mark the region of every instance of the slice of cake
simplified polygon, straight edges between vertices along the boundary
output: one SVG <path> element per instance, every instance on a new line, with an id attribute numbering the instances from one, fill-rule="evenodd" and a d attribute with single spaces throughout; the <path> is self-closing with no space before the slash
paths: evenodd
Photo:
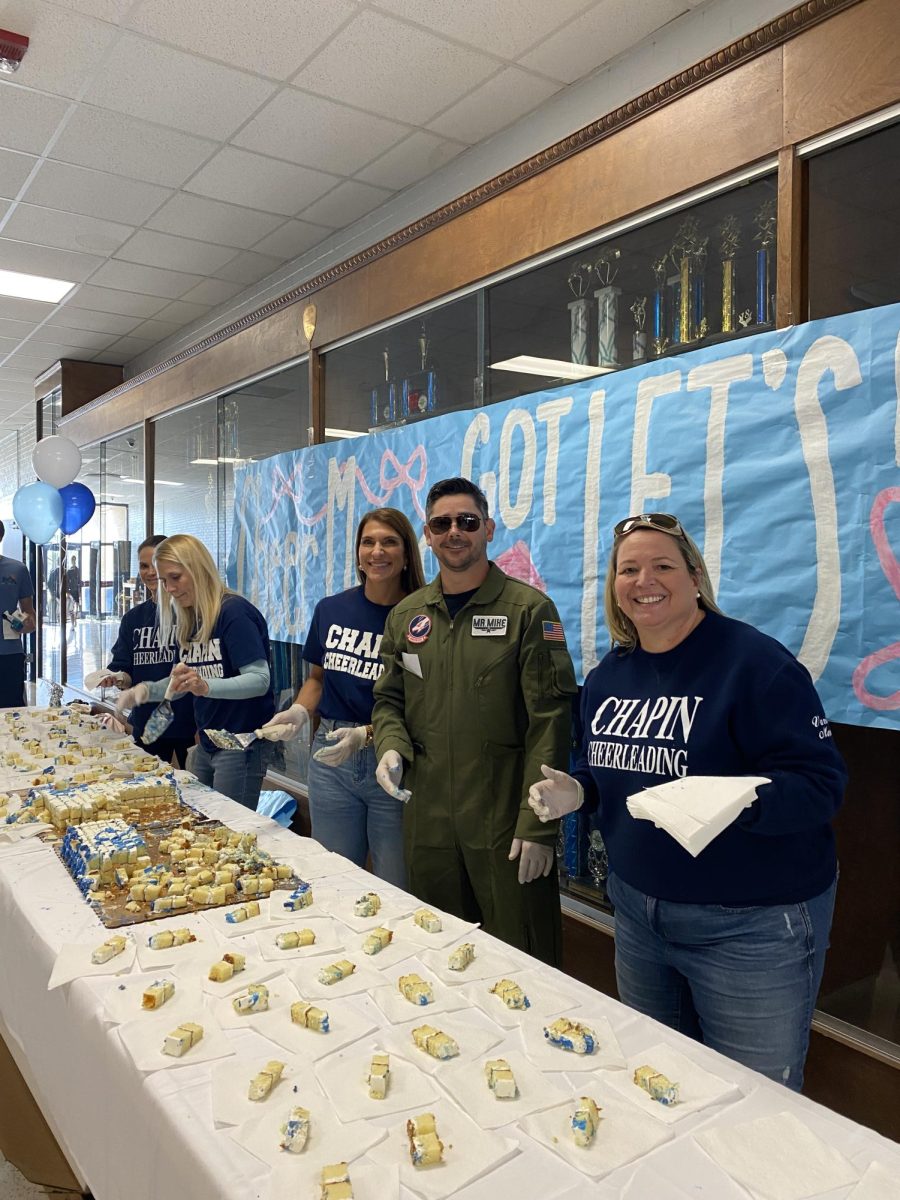
<path id="1" fill-rule="evenodd" d="M 310 1118 L 309 1111 L 301 1107 L 297 1106 L 292 1108 L 288 1120 L 279 1128 L 283 1136 L 280 1145 L 281 1149 L 293 1153 L 299 1153 L 304 1150 L 309 1136 Z"/>
<path id="2" fill-rule="evenodd" d="M 381 906 L 381 900 L 377 893 L 373 892 L 366 892 L 358 898 L 354 904 L 353 912 L 356 917 L 368 918 L 377 915 Z"/>
<path id="3" fill-rule="evenodd" d="M 99 965 L 105 963 L 124 952 L 127 944 L 126 937 L 119 935 L 113 935 L 94 949 L 91 955 L 91 963 Z"/>
<path id="4" fill-rule="evenodd" d="M 393 935 L 392 931 L 380 925 L 370 932 L 365 938 L 363 942 L 363 950 L 366 954 L 371 955 L 378 953 L 392 942 Z"/>
<path id="5" fill-rule="evenodd" d="M 423 1025 L 412 1030 L 412 1036 L 416 1046 L 435 1058 L 443 1060 L 457 1056 L 459 1052 L 459 1046 L 453 1038 L 429 1025 Z"/>
<path id="6" fill-rule="evenodd" d="M 267 986 L 262 983 L 252 983 L 247 985 L 247 990 L 234 997 L 232 1004 L 234 1011 L 239 1014 L 246 1015 L 268 1010 L 269 992 Z"/>
<path id="7" fill-rule="evenodd" d="M 307 928 L 299 930 L 286 931 L 277 935 L 275 941 L 276 947 L 282 950 L 290 950 L 315 944 L 315 933 Z"/>
<path id="8" fill-rule="evenodd" d="M 430 909 L 424 907 L 419 909 L 415 912 L 413 917 L 414 923 L 429 933 L 436 933 L 442 930 L 442 919 Z"/>
<path id="9" fill-rule="evenodd" d="M 483 1070 L 489 1087 L 497 1099 L 511 1099 L 516 1097 L 518 1093 L 517 1085 L 513 1074 L 507 1060 L 501 1058 L 487 1061 Z"/>
<path id="10" fill-rule="evenodd" d="M 593 1053 L 597 1045 L 596 1035 L 589 1027 L 565 1017 L 560 1017 L 544 1029 L 544 1036 L 554 1045 L 571 1052 L 582 1055 Z"/>
<path id="11" fill-rule="evenodd" d="M 143 1010 L 154 1010 L 159 1008 L 164 1004 L 174 995 L 175 985 L 172 980 L 157 980 L 143 992 L 141 1006 Z"/>
<path id="12" fill-rule="evenodd" d="M 663 1074 L 655 1070 L 652 1066 L 644 1065 L 634 1071 L 633 1082 L 650 1096 L 654 1100 L 665 1106 L 673 1105 L 679 1103 L 679 1085 L 671 1081 Z"/>
<path id="13" fill-rule="evenodd" d="M 301 880 L 298 885 L 283 904 L 284 908 L 290 911 L 295 911 L 313 904 L 313 893 L 310 884 Z"/>
<path id="14" fill-rule="evenodd" d="M 490 993 L 497 995 L 509 1009 L 523 1010 L 530 1007 L 530 1002 L 519 984 L 507 979 L 501 979 L 490 988 Z"/>
<path id="15" fill-rule="evenodd" d="M 384 1053 L 375 1053 L 372 1058 L 367 1080 L 369 1088 L 369 1097 L 373 1099 L 384 1099 L 387 1093 L 390 1072 L 389 1063 L 389 1055 Z"/>
<path id="16" fill-rule="evenodd" d="M 475 959 L 475 948 L 472 943 L 466 942 L 455 948 L 450 954 L 448 960 L 448 969 L 455 971 L 463 971 Z"/>
<path id="17" fill-rule="evenodd" d="M 184 1022 L 165 1037 L 162 1053 L 175 1057 L 181 1057 L 203 1038 L 203 1026 L 190 1022 Z"/>
<path id="18" fill-rule="evenodd" d="M 329 1033 L 329 1017 L 327 1012 L 305 1001 L 301 1000 L 292 1004 L 290 1009 L 292 1022 L 315 1031 L 325 1033 Z"/>
<path id="19" fill-rule="evenodd" d="M 320 983 L 324 985 L 332 985 L 350 976 L 355 970 L 355 965 L 348 960 L 340 960 L 322 968 L 318 973 L 317 977 Z"/>
<path id="20" fill-rule="evenodd" d="M 437 1134 L 435 1119 L 433 1113 L 422 1113 L 407 1121 L 407 1133 L 409 1140 L 410 1155 L 413 1166 L 418 1168 L 442 1162 L 444 1147 Z"/>
<path id="21" fill-rule="evenodd" d="M 599 1126 L 599 1107 L 592 1098 L 582 1096 L 579 1100 L 571 1119 L 571 1125 L 574 1142 L 578 1146 L 585 1147 L 591 1144 Z"/>
<path id="22" fill-rule="evenodd" d="M 321 1173 L 321 1189 L 319 1195 L 320 1200 L 353 1200 L 354 1195 L 350 1179 L 347 1161 L 323 1166 Z"/>
<path id="23" fill-rule="evenodd" d="M 227 923 L 232 924 L 241 923 L 259 916 L 260 914 L 260 906 L 258 901 L 249 901 L 233 909 L 224 915 Z"/>
<path id="24" fill-rule="evenodd" d="M 406 1000 L 413 1004 L 422 1006 L 432 1003 L 434 999 L 432 985 L 414 973 L 400 976 L 398 983 L 399 990 Z"/>
<path id="25" fill-rule="evenodd" d="M 249 1101 L 261 1101 L 266 1099 L 281 1078 L 285 1065 L 282 1061 L 270 1060 L 266 1065 L 251 1081 L 249 1086 L 248 1097 Z"/>

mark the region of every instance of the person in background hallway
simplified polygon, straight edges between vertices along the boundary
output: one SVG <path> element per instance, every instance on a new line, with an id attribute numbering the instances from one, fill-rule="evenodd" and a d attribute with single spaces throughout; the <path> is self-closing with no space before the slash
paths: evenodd
<path id="1" fill-rule="evenodd" d="M 374 683 L 382 669 L 380 649 L 385 622 L 394 604 L 425 584 L 416 536 L 406 516 L 394 508 L 378 508 L 363 515 L 356 532 L 356 565 L 360 585 L 318 602 L 302 651 L 311 671 L 290 709 L 275 715 L 268 728 L 280 731 L 285 740 L 308 733 L 313 715 L 322 717 L 314 738 L 308 778 L 312 833 L 323 845 L 364 867 L 369 853 L 377 876 L 405 888 L 407 877 L 403 848 L 403 802 L 385 793 L 376 780 L 371 727 Z"/>
<path id="2" fill-rule="evenodd" d="M 813 1011 L 823 971 L 835 895 L 837 867 L 831 820 L 841 804 L 847 774 L 808 672 L 784 646 L 749 625 L 723 615 L 715 604 L 708 572 L 698 548 L 672 514 L 654 513 L 632 516 L 616 524 L 605 592 L 606 621 L 614 646 L 585 680 L 581 709 L 585 734 L 574 777 L 548 768 L 529 799 L 540 819 L 554 819 L 585 805 L 603 836 L 609 856 L 608 894 L 615 908 L 616 973 L 620 998 L 634 1008 L 797 1091 L 801 1086 Z M 766 776 L 755 801 L 695 858 L 650 821 L 630 817 L 626 797 L 674 777 Z"/>
<path id="3" fill-rule="evenodd" d="M 441 567 L 435 581 L 398 603 L 388 618 L 381 648 L 385 669 L 375 686 L 374 726 L 379 780 L 389 794 L 408 797 L 404 831 L 411 892 L 429 902 L 554 965 L 560 960 L 561 921 L 555 860 L 556 826 L 542 826 L 528 807 L 528 786 L 540 777 L 541 762 L 568 766 L 575 678 L 558 613 L 551 600 L 537 589 L 505 575 L 486 555 L 495 530 L 483 492 L 466 478 L 452 478 L 433 485 L 427 498 L 425 536 Z"/>
<path id="4" fill-rule="evenodd" d="M 25 692 L 25 653 L 22 637 L 35 630 L 34 588 L 30 573 L 22 562 L 0 554 L 0 614 L 20 612 L 25 616 L 20 629 L 14 628 L 6 618 L 2 618 L 2 637 L 0 641 L 0 707 L 20 707 L 26 703 Z M 5 535 L 5 526 L 0 520 L 0 545 Z"/>
<path id="5" fill-rule="evenodd" d="M 81 605 L 81 590 L 82 584 L 81 575 L 76 555 L 70 557 L 69 565 L 65 573 L 66 593 L 69 598 L 67 605 L 72 626 L 74 630 Z"/>
<path id="6" fill-rule="evenodd" d="M 168 679 L 175 661 L 175 650 L 172 638 L 164 645 L 160 639 L 158 600 L 159 581 L 153 559 L 155 548 L 165 540 L 164 535 L 152 535 L 138 547 L 139 576 L 150 597 L 126 612 L 122 619 L 108 666 L 110 674 L 99 682 L 100 687 L 117 686 L 124 689 L 139 683 Z M 151 703 L 134 705 L 129 717 L 134 741 L 169 764 L 173 758 L 179 767 L 184 768 L 188 751 L 195 741 L 195 729 L 193 704 L 183 700 L 173 705 L 174 720 L 161 737 L 144 747 L 141 737 L 147 721 L 155 706 Z"/>
<path id="7" fill-rule="evenodd" d="M 154 564 L 165 596 L 160 595 L 159 613 L 160 644 L 175 643 L 176 662 L 168 678 L 138 685 L 119 696 L 119 707 L 162 700 L 170 687 L 174 706 L 191 701 L 177 699 L 178 694 L 191 693 L 199 742 L 188 753 L 187 767 L 202 783 L 254 810 L 274 747 L 264 739 L 253 740 L 247 749 L 218 749 L 205 732 L 208 728 L 236 733 L 254 731 L 271 718 L 274 708 L 269 662 L 270 647 L 266 619 L 248 600 L 224 587 L 207 547 L 192 535 L 178 534 L 165 538 L 155 549 Z"/>

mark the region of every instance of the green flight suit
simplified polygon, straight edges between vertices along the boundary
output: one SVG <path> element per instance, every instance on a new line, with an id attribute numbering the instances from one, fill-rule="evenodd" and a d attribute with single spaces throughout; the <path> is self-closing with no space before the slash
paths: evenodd
<path id="1" fill-rule="evenodd" d="M 507 859 L 514 836 L 555 847 L 558 822 L 540 823 L 526 802 L 530 785 L 542 778 L 541 763 L 567 771 L 572 735 L 572 700 L 578 690 L 555 604 L 539 590 L 507 576 L 493 563 L 485 580 L 451 622 L 439 579 L 400 601 L 388 616 L 381 647 L 384 670 L 375 687 L 373 722 L 377 757 L 395 749 L 407 763 L 402 784 L 413 793 L 404 815 L 404 837 L 410 889 L 416 896 L 466 920 L 479 921 L 488 932 L 554 965 L 560 956 L 560 914 L 557 872 L 524 885 L 518 883 L 518 862 Z"/>

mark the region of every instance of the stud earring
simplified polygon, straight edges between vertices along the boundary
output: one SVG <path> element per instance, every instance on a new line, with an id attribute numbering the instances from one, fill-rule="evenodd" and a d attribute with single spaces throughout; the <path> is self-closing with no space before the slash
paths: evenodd
<path id="1" fill-rule="evenodd" d="M 697 590 L 696 595 L 696 599 L 701 599 L 701 594 L 699 590 Z"/>

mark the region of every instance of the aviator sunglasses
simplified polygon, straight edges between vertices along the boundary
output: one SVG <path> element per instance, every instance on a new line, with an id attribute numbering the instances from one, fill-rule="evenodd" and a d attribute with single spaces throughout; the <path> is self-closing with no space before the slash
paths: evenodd
<path id="1" fill-rule="evenodd" d="M 644 513 L 628 517 L 617 523 L 614 527 L 614 536 L 618 538 L 626 535 L 640 528 L 649 528 L 675 536 L 684 536 L 683 528 L 677 518 L 670 514 L 664 513 Z"/>
<path id="2" fill-rule="evenodd" d="M 427 525 L 432 534 L 443 535 L 449 532 L 455 522 L 457 527 L 461 532 L 472 533 L 478 530 L 482 523 L 482 517 L 474 513 L 462 512 L 455 516 L 445 515 L 434 516 L 427 521 Z"/>

